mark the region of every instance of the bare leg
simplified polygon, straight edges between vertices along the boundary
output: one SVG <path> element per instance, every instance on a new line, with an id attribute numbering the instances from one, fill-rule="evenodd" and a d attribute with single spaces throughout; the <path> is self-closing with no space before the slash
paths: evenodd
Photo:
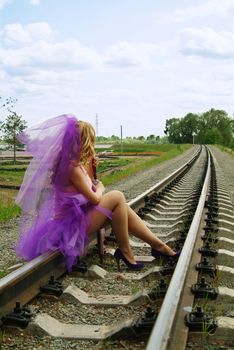
<path id="1" fill-rule="evenodd" d="M 171 255 L 175 254 L 173 250 L 165 244 L 152 233 L 147 227 L 141 219 L 126 203 L 124 195 L 118 191 L 112 191 L 103 195 L 99 204 L 103 207 L 107 208 L 113 212 L 112 227 L 115 233 L 118 243 L 120 249 L 125 256 L 131 263 L 136 263 L 129 243 L 129 237 L 128 232 L 132 233 L 136 237 L 141 239 L 149 244 L 154 248 L 166 254 Z M 91 225 L 89 230 L 89 234 L 93 233 L 103 226 L 107 219 L 105 215 L 95 210 L 93 210 L 90 217 Z"/>
<path id="2" fill-rule="evenodd" d="M 136 237 L 139 238 L 149 244 L 154 248 L 168 255 L 172 255 L 172 257 L 175 253 L 172 249 L 163 242 L 153 233 L 149 230 L 149 229 L 137 214 L 126 204 L 128 213 L 128 228 L 130 233 Z"/>
<path id="3" fill-rule="evenodd" d="M 103 195 L 99 204 L 104 207 L 112 211 L 113 215 L 112 220 L 112 227 L 115 233 L 118 243 L 120 249 L 125 256 L 129 261 L 131 263 L 136 263 L 129 243 L 128 226 L 128 212 L 126 209 L 126 203 L 124 195 L 118 191 L 112 191 Z M 107 219 L 105 215 L 95 210 L 93 210 L 90 217 L 91 225 L 88 233 L 91 234 L 103 226 Z"/>

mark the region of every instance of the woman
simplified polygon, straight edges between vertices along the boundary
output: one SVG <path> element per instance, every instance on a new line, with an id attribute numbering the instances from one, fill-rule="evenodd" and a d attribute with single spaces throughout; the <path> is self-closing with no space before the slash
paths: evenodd
<path id="1" fill-rule="evenodd" d="M 151 245 L 153 256 L 178 256 L 173 250 L 154 235 L 132 209 L 128 206 L 122 193 L 118 191 L 111 191 L 106 194 L 103 184 L 99 181 L 95 182 L 92 178 L 92 162 L 95 157 L 94 145 L 95 141 L 95 130 L 88 122 L 79 121 L 72 115 L 63 115 L 46 121 L 40 125 L 24 131 L 18 137 L 21 142 L 27 145 L 27 149 L 33 156 L 16 199 L 16 203 L 22 207 L 21 228 L 21 235 L 16 247 L 17 254 L 25 259 L 30 260 L 46 251 L 59 249 L 66 259 L 68 272 L 76 262 L 78 257 L 84 254 L 90 237 L 110 219 L 119 246 L 114 253 L 118 266 L 121 259 L 130 270 L 140 270 L 144 265 L 140 263 L 136 263 L 129 242 L 128 232 Z"/>

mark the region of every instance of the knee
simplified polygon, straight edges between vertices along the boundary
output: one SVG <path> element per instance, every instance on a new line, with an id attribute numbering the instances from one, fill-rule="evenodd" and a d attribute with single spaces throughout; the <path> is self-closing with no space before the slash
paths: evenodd
<path id="1" fill-rule="evenodd" d="M 116 190 L 112 190 L 114 191 L 111 191 L 113 198 L 117 204 L 118 203 L 126 202 L 126 200 L 124 194 L 120 191 Z"/>

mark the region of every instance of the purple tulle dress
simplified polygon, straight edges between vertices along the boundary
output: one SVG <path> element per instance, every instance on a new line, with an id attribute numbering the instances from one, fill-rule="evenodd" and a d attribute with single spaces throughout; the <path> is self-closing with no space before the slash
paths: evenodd
<path id="1" fill-rule="evenodd" d="M 27 145 L 27 151 L 32 152 L 33 158 L 27 170 L 19 192 L 16 199 L 16 203 L 21 206 L 22 210 L 20 230 L 20 236 L 15 248 L 17 255 L 26 260 L 30 260 L 45 252 L 59 250 L 64 255 L 68 271 L 71 271 L 73 265 L 76 264 L 78 257 L 85 254 L 89 239 L 87 232 L 90 222 L 90 212 L 93 210 L 98 210 L 111 220 L 112 216 L 111 211 L 98 205 L 91 204 L 84 195 L 77 192 L 69 192 L 65 190 L 69 188 L 69 178 L 72 161 L 79 159 L 80 151 L 80 139 L 79 130 L 77 126 L 77 119 L 72 115 L 63 115 L 49 120 L 34 128 L 28 129 L 19 135 L 19 140 Z M 85 175 L 90 188 L 93 188 L 92 181 L 86 173 Z"/>

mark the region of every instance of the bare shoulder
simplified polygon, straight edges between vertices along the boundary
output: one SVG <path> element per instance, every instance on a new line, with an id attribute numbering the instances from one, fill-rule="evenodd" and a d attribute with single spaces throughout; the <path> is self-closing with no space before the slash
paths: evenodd
<path id="1" fill-rule="evenodd" d="M 71 166 L 71 178 L 77 177 L 80 178 L 80 177 L 82 178 L 84 177 L 84 173 L 81 165 L 79 164 L 76 166 Z"/>
<path id="2" fill-rule="evenodd" d="M 72 184 L 76 189 L 79 192 L 85 195 L 87 198 L 92 200 L 93 194 L 94 193 L 91 189 L 91 183 L 92 185 L 91 179 L 86 176 L 88 176 L 85 171 L 82 165 L 78 166 L 74 166 L 72 170 L 71 171 L 70 180 Z M 89 179 L 89 181 L 86 180 Z"/>

